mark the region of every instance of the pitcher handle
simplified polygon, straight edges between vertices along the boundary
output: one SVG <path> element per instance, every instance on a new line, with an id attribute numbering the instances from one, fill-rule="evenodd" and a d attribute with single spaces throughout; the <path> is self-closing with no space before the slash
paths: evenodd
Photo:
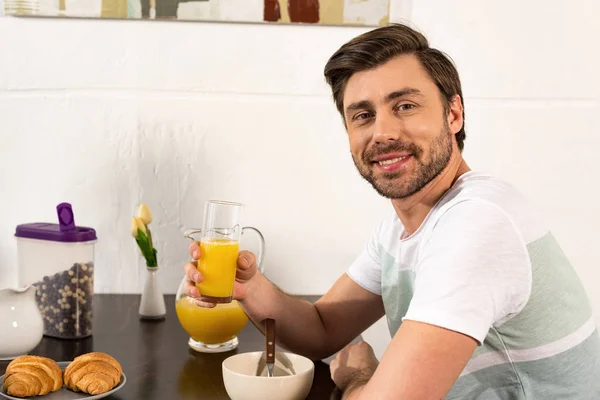
<path id="1" fill-rule="evenodd" d="M 247 226 L 242 228 L 242 234 L 243 234 L 245 230 L 249 230 L 253 231 L 258 235 L 259 239 L 259 241 L 258 254 L 256 255 L 257 259 L 257 266 L 258 270 L 262 273 L 264 272 L 264 267 L 263 262 L 264 256 L 265 240 L 263 234 L 256 228 L 249 226 Z"/>

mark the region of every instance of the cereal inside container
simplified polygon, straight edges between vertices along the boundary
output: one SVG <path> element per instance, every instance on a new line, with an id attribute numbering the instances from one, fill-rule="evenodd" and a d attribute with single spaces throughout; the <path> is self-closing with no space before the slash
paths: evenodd
<path id="1" fill-rule="evenodd" d="M 17 248 L 19 267 L 19 286 L 32 285 L 36 287 L 36 300 L 44 321 L 44 335 L 67 339 L 78 339 L 92 335 L 92 329 L 94 282 L 94 249 L 97 239 L 95 230 L 87 227 L 76 227 L 71 204 L 62 203 L 57 206 L 59 223 L 30 223 L 17 226 L 15 235 L 17 242 Z"/>

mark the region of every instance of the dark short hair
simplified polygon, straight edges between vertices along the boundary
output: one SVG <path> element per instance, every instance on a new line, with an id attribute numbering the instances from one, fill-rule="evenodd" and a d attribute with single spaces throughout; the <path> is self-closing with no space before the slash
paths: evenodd
<path id="1" fill-rule="evenodd" d="M 459 149 L 462 151 L 466 135 L 464 127 L 464 106 L 460 79 L 457 69 L 449 56 L 442 52 L 429 46 L 429 42 L 424 35 L 405 25 L 399 24 L 393 24 L 369 31 L 352 39 L 335 52 L 328 61 L 323 72 L 327 82 L 331 87 L 334 101 L 338 110 L 344 119 L 343 98 L 347 83 L 351 76 L 355 73 L 375 68 L 395 57 L 406 54 L 414 54 L 425 69 L 440 91 L 446 112 L 448 111 L 451 100 L 455 95 L 459 95 L 463 109 L 463 125 L 459 132 L 455 135 Z"/>

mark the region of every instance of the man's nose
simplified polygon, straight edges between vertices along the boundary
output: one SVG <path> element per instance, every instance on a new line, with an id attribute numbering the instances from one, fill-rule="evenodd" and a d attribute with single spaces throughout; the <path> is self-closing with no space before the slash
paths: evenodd
<path id="1" fill-rule="evenodd" d="M 376 116 L 374 127 L 374 138 L 373 138 L 376 143 L 383 143 L 391 141 L 395 141 L 399 139 L 400 133 L 400 128 L 397 123 L 394 122 L 394 117 L 389 115 L 382 115 L 381 113 Z"/>

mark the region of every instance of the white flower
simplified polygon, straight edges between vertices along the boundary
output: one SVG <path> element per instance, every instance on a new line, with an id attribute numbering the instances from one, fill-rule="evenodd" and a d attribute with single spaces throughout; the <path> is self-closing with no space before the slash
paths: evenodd
<path id="1" fill-rule="evenodd" d="M 143 221 L 139 218 L 133 217 L 131 221 L 131 232 L 133 237 L 136 238 L 138 237 L 138 229 L 142 231 L 145 234 L 147 234 L 147 230 L 146 226 Z"/>
<path id="2" fill-rule="evenodd" d="M 140 204 L 137 217 L 144 223 L 142 224 L 149 225 L 152 221 L 152 214 L 150 210 L 146 204 L 142 203 L 143 204 Z"/>
<path id="3" fill-rule="evenodd" d="M 131 221 L 130 226 L 131 235 L 135 238 L 139 237 L 138 236 L 138 227 L 137 222 L 135 217 L 132 217 Z"/>

